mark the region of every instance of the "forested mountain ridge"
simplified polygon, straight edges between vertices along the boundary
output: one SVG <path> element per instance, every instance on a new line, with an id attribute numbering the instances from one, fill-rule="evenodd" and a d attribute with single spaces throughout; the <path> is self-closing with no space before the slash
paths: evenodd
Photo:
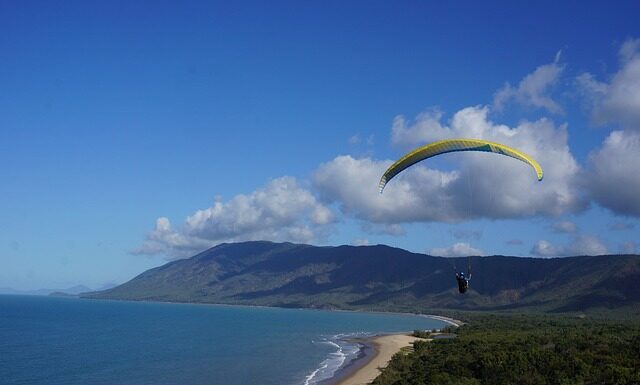
<path id="1" fill-rule="evenodd" d="M 144 272 L 130 281 L 111 289 L 84 295 L 91 298 L 278 306 L 374 310 L 423 311 L 434 308 L 468 310 L 494 310 L 526 309 L 553 312 L 579 312 L 608 309 L 629 309 L 635 312 L 640 308 L 640 293 L 635 289 L 640 278 L 640 255 L 626 255 L 586 256 L 548 259 L 501 256 L 471 257 L 473 275 L 469 292 L 463 296 L 457 293 L 453 265 L 466 270 L 468 258 L 446 258 L 429 256 L 383 245 L 322 247 L 300 244 L 255 241 L 219 245 L 186 259 L 177 260 Z"/>

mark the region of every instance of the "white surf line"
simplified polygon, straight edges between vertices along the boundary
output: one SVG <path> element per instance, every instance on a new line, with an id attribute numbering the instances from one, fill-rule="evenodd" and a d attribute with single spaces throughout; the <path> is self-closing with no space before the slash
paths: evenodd
<path id="1" fill-rule="evenodd" d="M 422 315 L 422 316 L 438 320 L 454 326 L 458 327 L 465 323 L 461 321 L 452 319 L 452 318 L 442 316 L 432 315 Z"/>

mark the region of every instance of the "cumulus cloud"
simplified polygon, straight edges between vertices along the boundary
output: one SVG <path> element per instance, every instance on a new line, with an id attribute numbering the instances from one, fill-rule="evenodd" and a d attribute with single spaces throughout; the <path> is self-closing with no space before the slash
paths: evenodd
<path id="1" fill-rule="evenodd" d="M 574 237 L 568 245 L 555 245 L 550 242 L 545 240 L 541 240 L 536 243 L 531 250 L 532 254 L 543 257 L 568 256 L 591 255 L 600 255 L 605 254 L 608 252 L 607 248 L 597 236 L 589 235 L 579 235 Z"/>
<path id="2" fill-rule="evenodd" d="M 146 235 L 143 245 L 131 251 L 133 255 L 149 255 L 164 254 L 171 257 L 189 256 L 213 245 L 211 242 L 200 238 L 187 235 L 173 229 L 169 219 L 165 217 L 156 218 L 155 228 Z"/>
<path id="3" fill-rule="evenodd" d="M 554 256 L 563 255 L 562 247 L 555 246 L 550 242 L 546 240 L 539 240 L 534 246 L 531 251 L 534 255 L 548 257 Z"/>
<path id="4" fill-rule="evenodd" d="M 397 144 L 416 144 L 457 137 L 469 137 L 500 142 L 522 150 L 537 159 L 545 171 L 545 179 L 538 183 L 532 170 L 522 162 L 493 154 L 479 153 L 459 153 L 442 157 L 457 164 L 453 171 L 442 171 L 429 168 L 429 161 L 414 165 L 388 183 L 383 195 L 377 192 L 378 179 L 392 162 L 363 158 L 357 159 L 350 156 L 339 156 L 319 167 L 313 175 L 313 184 L 325 201 L 338 203 L 343 213 L 361 219 L 378 223 L 394 223 L 430 221 L 453 222 L 475 218 L 512 218 L 536 215 L 555 215 L 582 210 L 586 205 L 578 192 L 575 182 L 579 167 L 568 147 L 566 125 L 556 126 L 545 118 L 534 122 L 525 121 L 513 128 L 493 123 L 488 118 L 488 107 L 477 106 L 462 109 L 452 117 L 450 125 L 439 124 L 440 113 L 431 111 L 418 116 L 414 123 L 396 117 L 392 129 L 392 140 Z"/>
<path id="5" fill-rule="evenodd" d="M 626 129 L 640 131 L 640 39 L 630 39 L 623 44 L 619 52 L 620 64 L 621 68 L 614 74 L 609 82 L 598 81 L 594 75 L 589 73 L 584 73 L 577 77 L 578 86 L 583 92 L 590 105 L 592 118 L 596 124 L 602 124 L 611 123 L 620 124 Z"/>
<path id="6" fill-rule="evenodd" d="M 320 166 L 313 175 L 313 183 L 323 199 L 330 202 L 338 202 L 341 210 L 346 215 L 377 223 L 388 223 L 417 222 L 428 218 L 445 220 L 451 215 L 446 211 L 451 205 L 440 200 L 449 199 L 440 192 L 448 184 L 457 177 L 457 172 L 443 172 L 421 168 L 414 169 L 407 173 L 407 179 L 389 187 L 392 193 L 379 194 L 377 188 L 379 179 L 386 168 L 390 165 L 392 161 L 377 161 L 369 158 L 357 159 L 347 155 L 337 157 L 331 161 Z"/>
<path id="7" fill-rule="evenodd" d="M 370 244 L 369 240 L 367 239 L 355 239 L 352 243 L 352 245 L 357 246 L 366 246 Z"/>
<path id="8" fill-rule="evenodd" d="M 299 186 L 294 177 L 282 177 L 271 181 L 265 186 L 248 195 L 240 194 L 225 202 L 218 200 L 209 208 L 197 211 L 188 217 L 179 229 L 174 229 L 167 218 L 159 218 L 154 229 L 148 234 L 142 246 L 132 251 L 136 254 L 164 254 L 170 257 L 184 257 L 221 242 L 265 239 L 275 241 L 310 242 L 322 237 L 326 228 L 335 218 L 331 210 L 319 202 L 310 191 Z"/>
<path id="9" fill-rule="evenodd" d="M 584 179 L 588 190 L 592 198 L 602 206 L 608 208 L 617 214 L 640 217 L 640 165 L 640 132 L 628 131 L 613 131 L 606 139 L 601 148 L 591 153 L 589 157 L 589 167 Z"/>
<path id="10" fill-rule="evenodd" d="M 404 116 L 400 115 L 394 118 L 391 130 L 391 140 L 393 145 L 399 147 L 413 147 L 428 142 L 433 132 L 438 132 L 446 129 L 440 122 L 443 116 L 443 112 L 437 109 L 431 109 L 418 115 L 413 123 L 410 126 Z"/>
<path id="11" fill-rule="evenodd" d="M 568 250 L 571 254 L 580 255 L 600 255 L 608 253 L 608 249 L 600 239 L 599 237 L 591 235 L 583 235 L 575 238 L 573 242 L 570 245 Z"/>
<path id="12" fill-rule="evenodd" d="M 561 233 L 575 233 L 577 230 L 577 226 L 574 222 L 568 221 L 561 221 L 553 224 L 552 228 L 553 227 L 554 231 Z"/>
<path id="13" fill-rule="evenodd" d="M 640 217 L 640 173 L 636 172 L 640 166 L 640 39 L 630 39 L 625 42 L 619 50 L 620 68 L 611 78 L 609 82 L 599 82 L 593 74 L 586 73 L 578 76 L 578 83 L 590 103 L 592 119 L 598 124 L 613 123 L 621 128 L 610 133 L 600 148 L 591 152 L 585 177 L 587 189 L 594 201 L 618 214 Z"/>
<path id="14" fill-rule="evenodd" d="M 434 248 L 429 251 L 428 254 L 436 256 L 450 257 L 454 257 L 475 256 L 484 255 L 484 252 L 481 250 L 473 247 L 468 243 L 460 242 L 452 245 L 452 246 L 445 248 Z"/>
<path id="15" fill-rule="evenodd" d="M 560 52 L 556 55 L 555 62 L 540 66 L 530 74 L 524 77 L 516 87 L 508 83 L 495 94 L 493 104 L 495 109 L 499 111 L 503 109 L 507 103 L 513 100 L 525 106 L 545 109 L 552 113 L 563 113 L 562 107 L 550 97 L 550 93 L 552 88 L 557 82 L 565 67 L 559 63 Z"/>

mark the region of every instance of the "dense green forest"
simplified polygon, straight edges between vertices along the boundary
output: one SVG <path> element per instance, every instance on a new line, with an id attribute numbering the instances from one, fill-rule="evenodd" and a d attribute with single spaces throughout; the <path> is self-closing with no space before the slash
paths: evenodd
<path id="1" fill-rule="evenodd" d="M 613 321 L 543 316 L 475 315 L 467 318 L 468 323 L 455 330 L 449 330 L 457 334 L 457 338 L 415 342 L 413 353 L 397 354 L 380 376 L 374 381 L 373 385 L 446 384 L 536 384 L 640 384 L 640 321 Z"/>

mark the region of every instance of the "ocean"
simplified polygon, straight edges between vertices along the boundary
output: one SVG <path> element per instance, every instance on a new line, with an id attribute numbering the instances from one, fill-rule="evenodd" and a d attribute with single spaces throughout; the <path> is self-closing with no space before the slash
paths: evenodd
<path id="1" fill-rule="evenodd" d="M 332 377 L 338 368 L 347 364 L 356 357 L 362 346 L 347 339 L 385 333 L 440 328 L 445 326 L 444 322 L 418 316 L 391 314 L 212 305 L 111 301 L 52 297 L 0 295 L 0 383 L 10 385 L 77 385 L 95 384 L 158 385 L 169 384 L 200 385 L 312 385 Z"/>

